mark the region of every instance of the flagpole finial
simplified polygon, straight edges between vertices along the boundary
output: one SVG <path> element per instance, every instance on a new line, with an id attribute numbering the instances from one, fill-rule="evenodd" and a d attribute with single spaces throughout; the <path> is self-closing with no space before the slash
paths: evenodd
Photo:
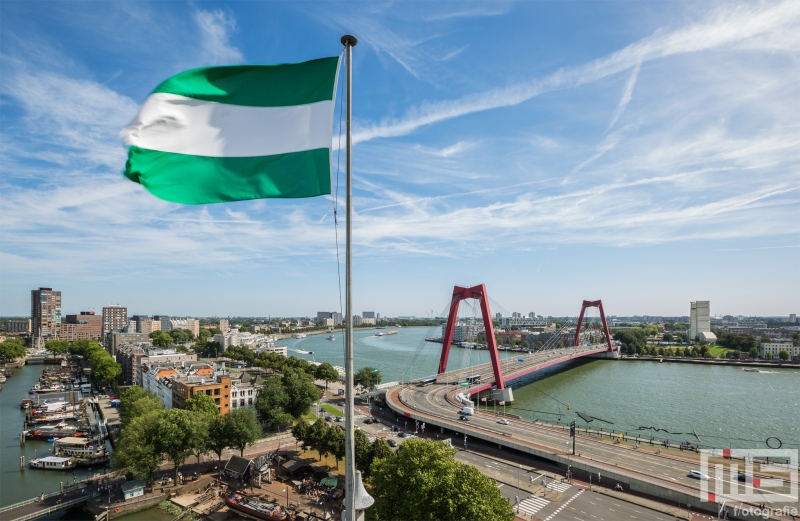
<path id="1" fill-rule="evenodd" d="M 348 45 L 352 47 L 356 46 L 358 42 L 358 41 L 356 37 L 348 34 L 341 37 L 341 43 L 344 45 Z"/>

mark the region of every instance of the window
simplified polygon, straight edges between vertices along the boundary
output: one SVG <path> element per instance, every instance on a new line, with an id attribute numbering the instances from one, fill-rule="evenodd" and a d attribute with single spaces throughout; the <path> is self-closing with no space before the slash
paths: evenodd
<path id="1" fill-rule="evenodd" d="M 220 390 L 219 388 L 215 388 L 214 390 L 214 394 L 215 396 L 219 396 L 220 394 Z"/>
<path id="2" fill-rule="evenodd" d="M 219 405 L 220 404 L 220 400 L 221 399 L 217 398 L 215 399 L 214 400 L 215 404 Z"/>

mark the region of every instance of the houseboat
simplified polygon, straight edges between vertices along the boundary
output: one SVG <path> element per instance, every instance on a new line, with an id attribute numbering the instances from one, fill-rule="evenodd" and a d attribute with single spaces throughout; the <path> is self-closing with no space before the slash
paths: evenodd
<path id="1" fill-rule="evenodd" d="M 32 468 L 37 468 L 47 470 L 67 470 L 74 469 L 77 465 L 73 458 L 67 457 L 48 456 L 43 458 L 35 459 L 30 460 L 29 465 Z"/>
<path id="2" fill-rule="evenodd" d="M 54 426 L 43 426 L 28 430 L 24 432 L 25 437 L 29 439 L 41 439 L 45 440 L 52 439 L 57 439 L 67 437 L 88 437 L 91 429 L 83 427 L 69 426 L 64 421 Z"/>

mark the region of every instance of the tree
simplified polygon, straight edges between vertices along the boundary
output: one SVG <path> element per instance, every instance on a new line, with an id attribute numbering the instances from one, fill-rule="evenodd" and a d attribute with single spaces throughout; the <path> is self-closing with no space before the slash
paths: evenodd
<path id="1" fill-rule="evenodd" d="M 733 351 L 728 351 L 727 354 L 733 359 L 740 359 L 740 351 L 736 350 L 731 350 Z"/>
<path id="2" fill-rule="evenodd" d="M 183 409 L 197 413 L 204 416 L 208 421 L 219 414 L 219 410 L 212 397 L 204 393 L 196 393 L 184 403 Z"/>
<path id="3" fill-rule="evenodd" d="M 375 499 L 375 504 L 368 512 L 379 520 L 412 519 L 416 521 L 453 520 L 485 520 L 512 521 L 515 516 L 510 504 L 501 495 L 494 480 L 482 474 L 474 467 L 455 461 L 455 450 L 441 442 L 415 438 L 407 441 L 392 456 L 376 459 L 372 465 L 371 493 Z"/>
<path id="4" fill-rule="evenodd" d="M 366 433 L 359 429 L 354 432 L 355 457 L 356 467 L 365 477 L 369 476 L 373 455 L 372 446 Z"/>
<path id="5" fill-rule="evenodd" d="M 282 378 L 278 376 L 268 377 L 258 390 L 258 395 L 255 404 L 255 408 L 260 418 L 266 423 L 272 424 L 279 414 L 284 413 L 284 409 L 289 402 L 289 397 L 283 384 Z"/>
<path id="6" fill-rule="evenodd" d="M 684 349 L 680 347 L 678 347 L 675 352 L 676 356 L 683 357 L 684 355 Z"/>
<path id="7" fill-rule="evenodd" d="M 174 343 L 178 344 L 190 342 L 194 339 L 194 335 L 192 331 L 187 329 L 178 328 L 168 331 L 167 333 L 171 338 Z"/>
<path id="8" fill-rule="evenodd" d="M 308 422 L 304 419 L 300 419 L 293 427 L 291 430 L 293 437 L 299 442 L 303 444 L 303 450 L 305 450 L 306 441 L 311 427 Z"/>
<path id="9" fill-rule="evenodd" d="M 322 455 L 327 456 L 327 452 L 325 449 L 325 440 L 330 427 L 327 422 L 318 419 L 311 426 L 308 431 L 307 437 L 304 441 L 304 447 L 308 449 L 317 450 Z"/>
<path id="10" fill-rule="evenodd" d="M 0 344 L 0 357 L 4 360 L 12 360 L 18 358 L 24 357 L 26 353 L 25 343 L 17 337 L 9 337 Z"/>
<path id="11" fill-rule="evenodd" d="M 70 344 L 69 341 L 63 340 L 51 340 L 45 343 L 45 348 L 55 354 L 63 354 L 68 352 Z"/>
<path id="12" fill-rule="evenodd" d="M 206 443 L 208 450 L 212 452 L 218 456 L 218 465 L 221 466 L 221 456 L 223 451 L 227 448 L 231 446 L 231 423 L 229 414 L 223 415 L 216 415 L 209 424 L 208 429 L 208 438 Z"/>
<path id="13" fill-rule="evenodd" d="M 252 408 L 245 408 L 237 409 L 229 413 L 231 426 L 230 439 L 230 446 L 240 450 L 240 456 L 243 456 L 243 452 L 246 446 L 255 442 L 262 434 L 262 429 Z"/>
<path id="14" fill-rule="evenodd" d="M 171 336 L 167 332 L 163 331 L 152 331 L 149 336 L 153 344 L 154 345 L 159 347 L 166 348 L 172 345 L 173 341 Z"/>
<path id="15" fill-rule="evenodd" d="M 120 403 L 119 414 L 121 425 L 123 430 L 137 418 L 151 411 L 163 411 L 165 407 L 155 394 L 149 390 L 145 390 L 138 386 L 134 386 L 124 391 L 120 396 Z"/>
<path id="16" fill-rule="evenodd" d="M 379 370 L 368 366 L 360 369 L 354 374 L 354 385 L 359 385 L 372 391 L 381 382 L 382 376 Z"/>
<path id="17" fill-rule="evenodd" d="M 285 389 L 288 400 L 284 407 L 285 412 L 297 418 L 308 412 L 311 406 L 319 398 L 319 389 L 314 385 L 312 376 L 299 370 L 286 368 L 282 382 Z"/>
<path id="18" fill-rule="evenodd" d="M 758 358 L 759 352 L 757 348 L 755 347 L 751 347 L 749 350 L 748 354 L 750 358 L 754 359 Z"/>
<path id="19" fill-rule="evenodd" d="M 272 421 L 272 425 L 278 430 L 282 430 L 293 423 L 295 419 L 291 414 L 285 412 L 281 412 L 274 417 Z"/>
<path id="20" fill-rule="evenodd" d="M 372 464 L 377 460 L 390 457 L 394 455 L 394 453 L 384 438 L 376 438 L 371 447 L 372 452 L 371 459 Z"/>
<path id="21" fill-rule="evenodd" d="M 203 442 L 203 436 L 204 430 L 202 425 L 204 422 L 201 416 L 193 412 L 181 409 L 171 409 L 162 415 L 158 422 L 158 436 L 156 442 L 156 446 L 159 451 L 165 453 L 174 466 L 175 470 L 175 477 L 177 478 L 178 469 L 193 452 L 198 445 Z"/>
<path id="22" fill-rule="evenodd" d="M 788 351 L 786 350 L 780 350 L 778 354 L 779 359 L 783 361 L 789 360 L 790 356 Z"/>
<path id="23" fill-rule="evenodd" d="M 345 435 L 345 431 L 343 427 L 337 425 L 332 427 L 328 431 L 324 442 L 325 452 L 333 455 L 336 461 L 337 468 L 340 460 L 344 459 L 346 450 Z"/>
<path id="24" fill-rule="evenodd" d="M 773 355 L 772 352 L 768 352 L 765 354 L 765 358 L 768 360 L 769 360 L 773 359 Z"/>
<path id="25" fill-rule="evenodd" d="M 672 342 L 674 337 L 673 336 L 671 333 L 664 333 L 663 337 L 663 341 L 668 342 Z"/>
<path id="26" fill-rule="evenodd" d="M 315 372 L 316 379 L 325 381 L 326 385 L 326 392 L 327 390 L 327 386 L 330 382 L 334 382 L 339 380 L 339 374 L 336 370 L 329 362 L 324 362 L 318 366 Z"/>
<path id="27" fill-rule="evenodd" d="M 150 411 L 133 419 L 129 424 L 122 427 L 119 439 L 112 456 L 112 464 L 115 469 L 128 469 L 138 477 L 142 477 L 149 481 L 154 473 L 158 470 L 163 460 L 162 453 L 158 445 L 160 419 L 166 412 L 162 409 Z"/>

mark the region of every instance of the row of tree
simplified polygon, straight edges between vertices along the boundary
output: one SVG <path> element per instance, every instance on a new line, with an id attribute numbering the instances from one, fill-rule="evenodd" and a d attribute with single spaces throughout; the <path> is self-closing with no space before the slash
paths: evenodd
<path id="1" fill-rule="evenodd" d="M 743 352 L 748 352 L 752 349 L 758 350 L 758 340 L 752 335 L 745 335 L 730 333 L 720 329 L 716 329 L 714 332 L 717 338 L 716 344 L 723 347 Z"/>
<path id="2" fill-rule="evenodd" d="M 319 419 L 310 425 L 305 419 L 301 419 L 293 427 L 291 432 L 295 439 L 302 444 L 303 450 L 314 450 L 324 457 L 333 456 L 338 464 L 345 456 L 345 429 L 339 425 L 331 425 L 327 422 Z M 387 442 L 382 438 L 377 438 L 371 444 L 368 437 L 362 430 L 356 430 L 354 434 L 356 467 L 365 477 L 369 477 L 371 464 L 376 459 L 383 458 L 391 455 L 392 451 Z"/>
<path id="3" fill-rule="evenodd" d="M 46 349 L 56 354 L 63 354 L 68 353 L 81 356 L 87 361 L 92 371 L 92 375 L 96 382 L 115 383 L 122 371 L 121 367 L 113 358 L 97 341 L 84 339 L 71 342 L 64 340 L 54 340 L 48 341 L 45 345 Z"/>
<path id="4" fill-rule="evenodd" d="M 166 459 L 173 463 L 177 478 L 178 469 L 192 454 L 199 459 L 203 454 L 214 453 L 220 462 L 223 450 L 234 447 L 242 454 L 247 445 L 254 443 L 262 434 L 261 427 L 252 409 L 241 408 L 221 416 L 213 399 L 204 393 L 197 393 L 186 401 L 184 408 L 167 410 L 158 398 L 150 391 L 146 391 L 139 387 L 132 387 L 122 393 L 120 410 L 121 430 L 116 449 L 113 454 L 113 467 L 120 469 L 126 468 L 137 476 L 150 480 Z"/>

